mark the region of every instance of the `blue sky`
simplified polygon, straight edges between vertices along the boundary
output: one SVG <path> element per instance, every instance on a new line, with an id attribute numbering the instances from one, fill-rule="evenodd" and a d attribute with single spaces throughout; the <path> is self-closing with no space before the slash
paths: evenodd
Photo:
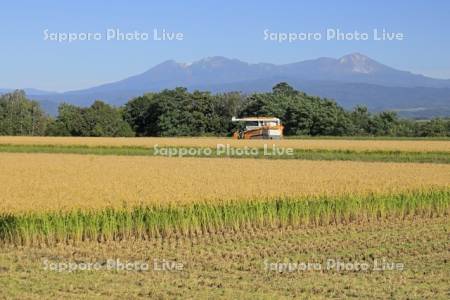
<path id="1" fill-rule="evenodd" d="M 171 59 L 181 62 L 191 62 L 205 57 L 219 55 L 254 63 L 265 62 L 280 64 L 325 56 L 337 57 L 354 52 L 360 52 L 392 67 L 441 78 L 450 78 L 450 1 L 277 1 L 160 1 L 25 1 L 15 0 L 1 3 L 0 34 L 0 88 L 21 88 L 30 87 L 49 90 L 62 91 L 84 88 L 121 79 L 140 73 L 161 62 Z M 324 38 L 319 41 L 276 42 L 264 40 L 264 30 L 268 28 L 272 32 L 325 32 L 326 28 L 339 29 L 345 32 L 372 32 L 373 28 L 384 29 L 390 32 L 403 32 L 407 39 L 400 41 L 328 41 Z M 57 42 L 44 40 L 44 30 L 54 33 L 75 32 L 99 32 L 104 34 L 107 28 L 117 28 L 124 32 L 135 31 L 152 33 L 154 28 L 183 33 L 185 38 L 181 41 L 119 41 L 93 41 Z"/>

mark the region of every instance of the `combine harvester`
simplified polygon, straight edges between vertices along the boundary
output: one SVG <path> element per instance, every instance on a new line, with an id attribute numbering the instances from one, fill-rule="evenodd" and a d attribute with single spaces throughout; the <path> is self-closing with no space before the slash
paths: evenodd
<path id="1" fill-rule="evenodd" d="M 237 118 L 233 117 L 231 122 L 241 122 L 245 125 L 245 129 L 239 130 L 233 133 L 233 138 L 238 139 L 281 139 L 283 136 L 283 126 L 282 126 L 279 118 L 273 117 L 257 117 Z"/>

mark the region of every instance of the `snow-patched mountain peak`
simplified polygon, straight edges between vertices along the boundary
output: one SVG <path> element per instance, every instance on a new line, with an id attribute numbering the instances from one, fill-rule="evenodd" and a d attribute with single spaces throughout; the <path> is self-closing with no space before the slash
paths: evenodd
<path id="1" fill-rule="evenodd" d="M 359 53 L 351 53 L 353 54 L 346 55 L 340 58 L 339 61 L 340 64 L 345 66 L 349 68 L 352 72 L 359 73 L 369 74 L 374 72 L 380 69 L 381 65 L 375 61 L 364 55 Z"/>

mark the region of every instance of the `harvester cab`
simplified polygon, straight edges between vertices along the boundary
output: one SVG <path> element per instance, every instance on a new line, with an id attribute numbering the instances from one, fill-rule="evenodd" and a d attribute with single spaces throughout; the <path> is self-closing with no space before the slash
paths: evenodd
<path id="1" fill-rule="evenodd" d="M 233 138 L 240 139 L 281 139 L 283 135 L 283 127 L 279 118 L 273 117 L 255 117 L 237 118 L 233 117 L 231 122 L 238 122 L 242 124 L 241 128 L 233 134 Z"/>

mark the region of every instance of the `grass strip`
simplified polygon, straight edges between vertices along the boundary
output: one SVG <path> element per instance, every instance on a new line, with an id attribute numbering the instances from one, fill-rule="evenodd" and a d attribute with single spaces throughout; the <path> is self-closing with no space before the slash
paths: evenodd
<path id="1" fill-rule="evenodd" d="M 248 151 L 241 151 L 236 148 L 221 152 L 214 148 L 186 147 L 165 147 L 170 151 L 177 154 L 170 155 L 168 152 L 162 153 L 160 149 L 158 153 L 154 148 L 138 147 L 127 147 L 89 146 L 79 145 L 73 146 L 51 145 L 20 145 L 4 144 L 0 146 L 0 152 L 11 153 L 52 153 L 75 154 L 108 155 L 142 156 L 203 157 L 209 157 L 218 158 L 222 157 L 241 158 L 270 159 L 289 159 L 312 160 L 332 160 L 355 161 L 407 162 L 422 163 L 433 163 L 450 164 L 450 152 L 420 152 L 398 151 L 366 151 L 344 150 L 308 149 L 293 149 L 292 155 L 284 153 L 276 153 L 271 147 L 265 150 L 257 148 L 254 152 Z M 179 154 L 185 149 L 186 154 Z"/>

